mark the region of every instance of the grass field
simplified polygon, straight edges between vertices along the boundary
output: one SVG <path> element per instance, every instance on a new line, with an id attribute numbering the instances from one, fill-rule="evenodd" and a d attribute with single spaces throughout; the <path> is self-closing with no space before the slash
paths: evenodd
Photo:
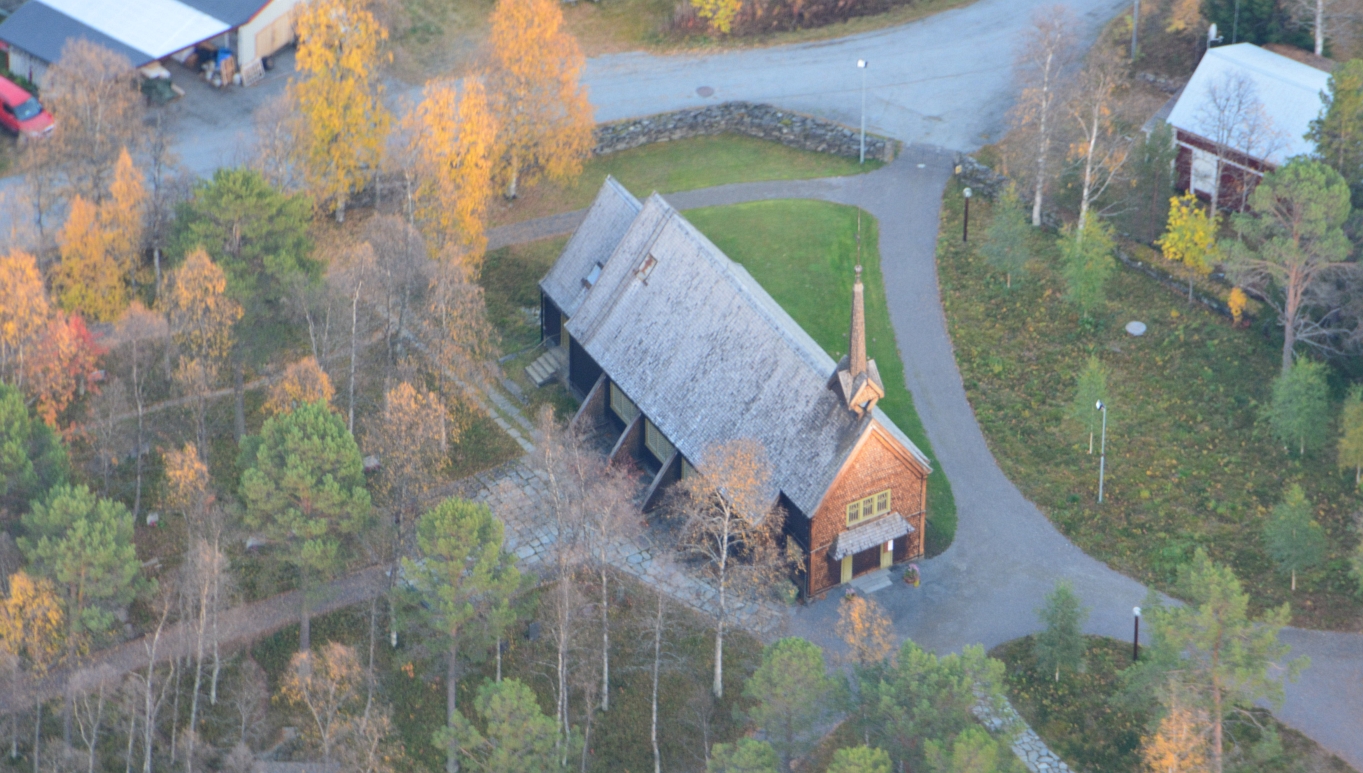
<path id="1" fill-rule="evenodd" d="M 1234 568 L 1258 608 L 1291 601 L 1296 625 L 1357 631 L 1360 608 L 1347 572 L 1347 555 L 1356 542 L 1351 515 L 1360 508 L 1351 473 L 1337 470 L 1332 440 L 1324 451 L 1302 458 L 1278 445 L 1259 417 L 1279 365 L 1280 338 L 1269 319 L 1246 331 L 1139 273 L 1119 268 L 1108 285 L 1109 306 L 1094 325 L 1083 325 L 1064 296 L 1053 236 L 1034 231 L 1031 271 L 1008 288 L 976 253 L 978 239 L 963 247 L 957 238 L 942 237 L 937 253 L 943 302 L 964 385 L 979 422 L 1003 471 L 1080 547 L 1118 570 L 1165 590 L 1198 546 Z M 1290 592 L 1288 577 L 1274 569 L 1260 536 L 1266 515 L 1293 482 L 1303 485 L 1330 540 L 1329 560 Z M 1088 429 L 1062 417 L 1075 392 L 1075 376 L 1092 354 L 1110 369 L 1105 503 L 1097 504 L 1098 457 L 1088 453 Z M 945 196 L 941 233 L 959 234 L 962 198 L 953 186 Z M 972 232 L 983 236 L 988 219 L 988 203 L 976 200 Z M 1143 338 L 1130 337 L 1122 328 L 1133 319 L 1150 326 Z"/>
<path id="2" fill-rule="evenodd" d="M 862 165 L 853 159 L 791 148 L 778 143 L 734 134 L 724 134 L 652 144 L 593 158 L 587 162 L 581 175 L 567 185 L 546 181 L 524 191 L 518 199 L 508 202 L 500 198 L 493 204 L 492 225 L 501 225 L 583 208 L 590 204 L 607 175 L 612 175 L 641 199 L 655 191 L 666 193 L 740 182 L 817 178 L 848 175 L 872 171 L 880 167 L 882 162 L 872 160 Z"/>
<path id="3" fill-rule="evenodd" d="M 858 210 L 853 207 L 803 200 L 761 202 L 688 211 L 685 216 L 731 258 L 744 266 L 786 311 L 836 360 L 846 353 L 854 266 L 857 261 Z M 876 361 L 888 394 L 878 405 L 932 459 L 933 454 L 904 382 L 902 367 L 880 277 L 877 222 L 870 215 L 860 215 L 862 241 L 861 260 L 865 269 L 868 352 Z M 949 482 L 938 466 L 929 477 L 927 547 L 930 556 L 944 551 L 954 537 L 957 513 Z"/>
<path id="4" fill-rule="evenodd" d="M 1057 682 L 1052 671 L 1043 672 L 1037 665 L 1031 637 L 1024 637 L 998 646 L 988 654 L 1003 661 L 1007 668 L 1006 687 L 1013 706 L 1050 748 L 1075 770 L 1097 773 L 1144 773 L 1147 769 L 1140 760 L 1140 748 L 1153 720 L 1149 713 L 1126 702 L 1112 700 L 1121 688 L 1121 672 L 1131 664 L 1131 642 L 1088 636 L 1083 672 L 1063 675 Z M 1280 759 L 1253 761 L 1230 756 L 1226 771 L 1281 771 L 1285 773 L 1348 773 L 1353 769 L 1306 737 L 1279 724 L 1264 712 L 1256 710 L 1255 721 L 1275 725 L 1282 743 L 1283 754 Z M 1251 743 L 1257 734 L 1248 721 L 1236 723 L 1231 734 Z"/>

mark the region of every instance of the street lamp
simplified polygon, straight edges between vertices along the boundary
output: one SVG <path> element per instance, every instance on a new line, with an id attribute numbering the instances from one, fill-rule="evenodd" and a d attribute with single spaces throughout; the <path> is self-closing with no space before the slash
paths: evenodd
<path id="1" fill-rule="evenodd" d="M 1140 7 L 1140 0 L 1133 0 L 1133 25 L 1130 50 L 1131 59 L 1134 63 L 1136 59 L 1138 47 L 1138 34 Z"/>
<path id="2" fill-rule="evenodd" d="M 967 187 L 963 189 L 964 202 L 963 239 L 963 243 L 968 241 L 969 204 L 973 193 L 971 187 Z"/>
<path id="3" fill-rule="evenodd" d="M 1139 636 L 1141 613 L 1141 608 L 1138 606 L 1133 608 L 1134 622 L 1133 647 L 1133 662 L 1138 661 L 1139 651 Z"/>
<path id="4" fill-rule="evenodd" d="M 860 148 L 860 158 L 859 163 L 864 164 L 865 158 L 866 109 L 866 69 L 868 65 L 867 61 L 860 58 L 857 62 L 857 66 L 861 71 L 861 125 Z"/>
<path id="5" fill-rule="evenodd" d="M 1096 404 L 1096 409 L 1102 413 L 1102 437 L 1100 449 L 1100 475 L 1098 495 L 1098 502 L 1103 503 L 1105 468 L 1105 443 L 1107 416 L 1107 408 L 1103 401 L 1099 400 Z"/>

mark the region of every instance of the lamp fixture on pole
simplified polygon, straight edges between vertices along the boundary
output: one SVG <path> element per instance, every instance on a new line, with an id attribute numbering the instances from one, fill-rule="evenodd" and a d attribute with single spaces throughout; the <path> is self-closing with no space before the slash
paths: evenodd
<path id="1" fill-rule="evenodd" d="M 866 111 L 866 71 L 868 64 L 867 60 L 860 58 L 857 62 L 857 66 L 861 72 L 861 124 L 860 147 L 860 154 L 859 163 L 864 164 L 865 158 Z"/>
<path id="2" fill-rule="evenodd" d="M 1133 662 L 1138 661 L 1139 651 L 1139 641 L 1140 621 L 1142 612 L 1141 608 L 1138 606 L 1133 608 L 1134 621 L 1133 644 Z"/>
<path id="3" fill-rule="evenodd" d="M 1102 430 L 1100 450 L 1100 473 L 1098 495 L 1098 502 L 1102 504 L 1104 496 L 1105 460 L 1105 446 L 1107 415 L 1107 408 L 1104 402 L 1100 400 L 1096 404 L 1096 409 L 1102 413 Z"/>
<path id="4" fill-rule="evenodd" d="M 963 243 L 968 241 L 968 233 L 969 213 L 970 201 L 973 193 L 971 187 L 967 187 L 963 189 L 964 205 L 963 232 Z"/>

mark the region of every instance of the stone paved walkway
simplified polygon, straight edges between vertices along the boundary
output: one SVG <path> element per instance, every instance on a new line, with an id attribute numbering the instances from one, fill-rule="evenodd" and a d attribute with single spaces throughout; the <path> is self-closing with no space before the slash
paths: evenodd
<path id="1" fill-rule="evenodd" d="M 543 501 L 548 492 L 545 479 L 522 458 L 468 479 L 461 487 L 461 494 L 472 500 L 486 503 L 504 524 L 506 549 L 515 555 L 522 568 L 532 571 L 544 571 L 552 557 L 553 546 L 557 535 L 554 524 L 544 517 L 545 507 Z M 634 539 L 617 541 L 612 548 L 614 566 L 650 586 L 662 590 L 674 599 L 712 617 L 716 612 L 717 589 L 674 560 L 657 555 L 648 533 Z M 732 623 L 765 637 L 776 633 L 785 621 L 786 611 L 775 607 L 761 607 L 731 601 Z"/>

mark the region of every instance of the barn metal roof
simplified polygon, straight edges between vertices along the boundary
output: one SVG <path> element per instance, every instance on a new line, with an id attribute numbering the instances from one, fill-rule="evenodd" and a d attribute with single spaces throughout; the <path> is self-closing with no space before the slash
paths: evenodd
<path id="1" fill-rule="evenodd" d="M 223 33 L 247 21 L 270 0 L 113 0 L 30 0 L 0 25 L 0 39 L 49 62 L 58 60 L 67 40 L 83 38 L 98 43 L 128 57 L 134 66 L 140 66 Z"/>
<path id="2" fill-rule="evenodd" d="M 595 229 L 580 242 L 598 244 L 589 261 L 568 250 L 541 285 L 557 304 L 554 288 L 578 285 L 599 259 L 604 265 L 595 283 L 582 292 L 566 329 L 688 461 L 702 470 L 705 452 L 714 445 L 741 438 L 753 438 L 764 445 L 772 468 L 773 501 L 778 490 L 806 515 L 811 517 L 853 448 L 875 426 L 895 440 L 929 471 L 929 460 L 879 408 L 859 419 L 827 384 L 836 362 L 777 304 L 743 267 L 733 262 L 656 193 L 650 196 L 607 252 L 622 197 L 616 191 L 603 189 L 582 227 Z"/>
<path id="3" fill-rule="evenodd" d="M 1208 49 L 1169 115 L 1168 122 L 1176 128 L 1208 138 L 1212 135 L 1210 105 L 1211 89 L 1225 86 L 1232 79 L 1243 76 L 1251 84 L 1277 136 L 1274 150 L 1265 157 L 1262 151 L 1236 141 L 1231 148 L 1279 166 L 1292 156 L 1312 153 L 1314 145 L 1304 138 L 1310 122 L 1320 114 L 1323 104 L 1320 96 L 1327 91 L 1329 74 L 1323 71 L 1248 43 L 1240 43 Z"/>

